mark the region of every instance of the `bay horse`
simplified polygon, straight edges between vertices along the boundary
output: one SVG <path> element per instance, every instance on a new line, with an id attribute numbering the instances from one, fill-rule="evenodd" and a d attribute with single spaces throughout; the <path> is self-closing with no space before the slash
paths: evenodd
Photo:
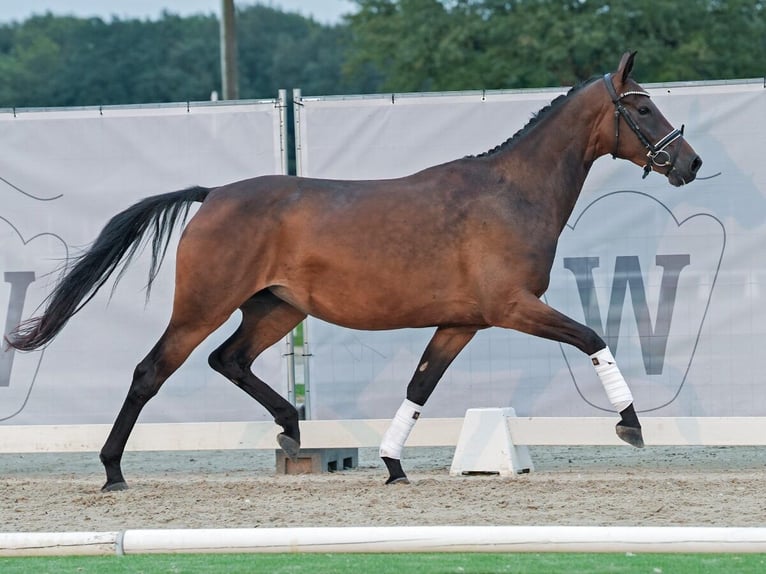
<path id="1" fill-rule="evenodd" d="M 693 182 L 702 162 L 681 132 L 673 128 L 630 74 L 636 53 L 624 53 L 615 72 L 583 82 L 555 100 L 505 143 L 482 155 L 462 158 L 396 180 L 342 181 L 285 176 L 261 176 L 213 188 L 196 187 L 146 198 L 110 219 L 88 251 L 76 258 L 50 295 L 43 315 L 25 321 L 7 336 L 10 346 L 29 351 L 47 345 L 118 268 L 123 272 L 146 236 L 153 236 L 149 287 L 157 273 L 174 227 L 185 220 L 192 202 L 203 204 L 186 225 L 178 245 L 173 310 L 167 328 L 145 358 L 136 367 L 127 396 L 99 456 L 107 473 L 103 492 L 128 488 L 120 468 L 124 447 L 142 409 L 193 350 L 239 308 L 243 317 L 238 329 L 209 356 L 209 365 L 265 407 L 282 429 L 276 441 L 293 458 L 301 448 L 297 409 L 249 370 L 256 357 L 286 335 L 308 315 L 349 328 L 369 330 L 428 327 L 436 329 L 408 386 L 405 398 L 382 439 L 380 453 L 389 473 L 386 483 L 408 482 L 401 465 L 402 448 L 421 410 L 448 366 L 479 329 L 498 326 L 573 345 L 589 356 L 620 419 L 615 428 L 621 440 L 642 448 L 643 438 L 630 391 L 603 339 L 590 329 L 546 305 L 540 298 L 546 290 L 558 240 L 594 161 L 608 153 L 664 175 L 674 187 Z"/>

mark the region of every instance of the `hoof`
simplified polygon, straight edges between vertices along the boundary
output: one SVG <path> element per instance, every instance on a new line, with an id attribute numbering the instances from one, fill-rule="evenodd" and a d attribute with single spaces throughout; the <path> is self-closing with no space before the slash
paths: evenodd
<path id="1" fill-rule="evenodd" d="M 124 480 L 119 482 L 111 483 L 107 483 L 101 488 L 101 492 L 110 492 L 123 491 L 129 489 L 128 485 Z"/>
<path id="2" fill-rule="evenodd" d="M 618 423 L 616 426 L 616 433 L 619 438 L 625 442 L 637 448 L 643 448 L 644 444 L 641 427 L 629 427 Z"/>
<path id="3" fill-rule="evenodd" d="M 295 462 L 299 453 L 300 447 L 300 443 L 291 437 L 281 432 L 277 437 L 277 441 L 279 445 L 282 449 L 293 462 Z"/>
<path id="4" fill-rule="evenodd" d="M 386 480 L 385 485 L 398 484 L 406 484 L 404 485 L 410 484 L 410 483 L 409 479 L 405 476 L 403 477 L 399 477 L 395 478 L 391 477 L 390 476 L 388 480 Z"/>
<path id="5" fill-rule="evenodd" d="M 410 484 L 410 482 L 402 468 L 400 460 L 387 457 L 381 457 L 385 464 L 389 472 L 389 477 L 385 483 L 386 485 L 393 484 Z"/>

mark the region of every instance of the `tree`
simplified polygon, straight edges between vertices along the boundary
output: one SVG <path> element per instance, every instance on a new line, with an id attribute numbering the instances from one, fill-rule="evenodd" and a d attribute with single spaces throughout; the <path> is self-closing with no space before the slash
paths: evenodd
<path id="1" fill-rule="evenodd" d="M 341 66 L 345 53 L 347 30 L 342 26 L 326 26 L 296 14 L 287 14 L 259 4 L 245 8 L 239 9 L 237 14 L 240 70 L 240 89 L 242 97 L 273 97 L 280 88 L 301 87 L 306 94 L 349 93 L 358 90 L 358 85 L 352 77 L 344 78 L 341 74 Z"/>
<path id="2" fill-rule="evenodd" d="M 639 50 L 635 77 L 643 82 L 726 79 L 763 76 L 766 71 L 766 2 L 760 0 L 420 0 L 355 0 L 359 10 L 340 25 L 329 26 L 259 4 L 237 7 L 241 98 L 272 98 L 280 88 L 300 87 L 306 95 L 407 91 L 519 88 L 570 85 L 612 68 L 622 51 Z M 0 107 L 71 106 L 207 100 L 214 89 L 220 92 L 219 23 L 215 15 L 182 17 L 165 12 L 158 21 L 114 18 L 110 21 L 44 15 L 0 27 Z"/>
<path id="3" fill-rule="evenodd" d="M 147 103 L 207 100 L 214 89 L 220 93 L 219 29 L 217 17 L 201 15 L 186 17 L 165 13 L 156 21 L 114 18 L 108 23 L 99 18 L 85 19 L 47 15 L 33 17 L 21 23 L 0 26 L 0 107 L 44 107 Z M 259 4 L 238 9 L 238 24 L 241 98 L 273 98 L 279 88 L 302 87 L 306 93 L 324 94 L 359 91 L 361 85 L 341 75 L 348 30 L 347 26 L 325 26 L 296 14 L 288 14 Z"/>
<path id="4" fill-rule="evenodd" d="M 642 82 L 722 79 L 763 76 L 766 57 L 766 5 L 760 0 L 668 0 L 664 2 L 649 0 L 355 0 L 359 10 L 350 19 L 352 46 L 344 71 L 351 76 L 372 68 L 381 76 L 383 89 L 393 91 L 523 88 L 571 84 L 612 68 L 622 51 L 639 50 L 637 74 Z"/>
<path id="5" fill-rule="evenodd" d="M 219 84 L 217 41 L 218 27 L 214 17 L 197 16 L 186 18 L 166 14 L 157 22 L 115 19 L 108 23 L 98 18 L 82 19 L 47 15 L 30 18 L 23 23 L 0 28 L 7 39 L 0 54 L 0 69 L 3 73 L 3 89 L 0 93 L 0 106 L 69 106 L 136 103 L 209 99 L 210 92 Z"/>

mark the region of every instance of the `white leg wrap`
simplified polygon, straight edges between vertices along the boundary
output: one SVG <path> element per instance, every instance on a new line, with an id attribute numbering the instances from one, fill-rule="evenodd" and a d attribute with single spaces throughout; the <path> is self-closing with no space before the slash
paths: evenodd
<path id="1" fill-rule="evenodd" d="M 590 356 L 596 371 L 605 389 L 608 399 L 618 412 L 623 410 L 633 403 L 633 396 L 615 361 L 614 357 L 608 347 L 607 347 Z"/>
<path id="2" fill-rule="evenodd" d="M 380 449 L 380 456 L 400 460 L 402 449 L 412 429 L 420 414 L 421 406 L 415 403 L 405 399 L 397 411 L 381 442 Z"/>

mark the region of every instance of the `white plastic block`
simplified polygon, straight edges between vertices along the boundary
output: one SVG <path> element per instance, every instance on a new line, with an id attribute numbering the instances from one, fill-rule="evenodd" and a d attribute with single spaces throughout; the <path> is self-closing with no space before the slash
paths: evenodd
<path id="1" fill-rule="evenodd" d="M 534 469 L 527 445 L 514 445 L 507 422 L 507 418 L 516 416 L 512 407 L 467 409 L 450 470 L 450 475 L 479 474 L 496 474 L 508 476 L 530 472 Z"/>

